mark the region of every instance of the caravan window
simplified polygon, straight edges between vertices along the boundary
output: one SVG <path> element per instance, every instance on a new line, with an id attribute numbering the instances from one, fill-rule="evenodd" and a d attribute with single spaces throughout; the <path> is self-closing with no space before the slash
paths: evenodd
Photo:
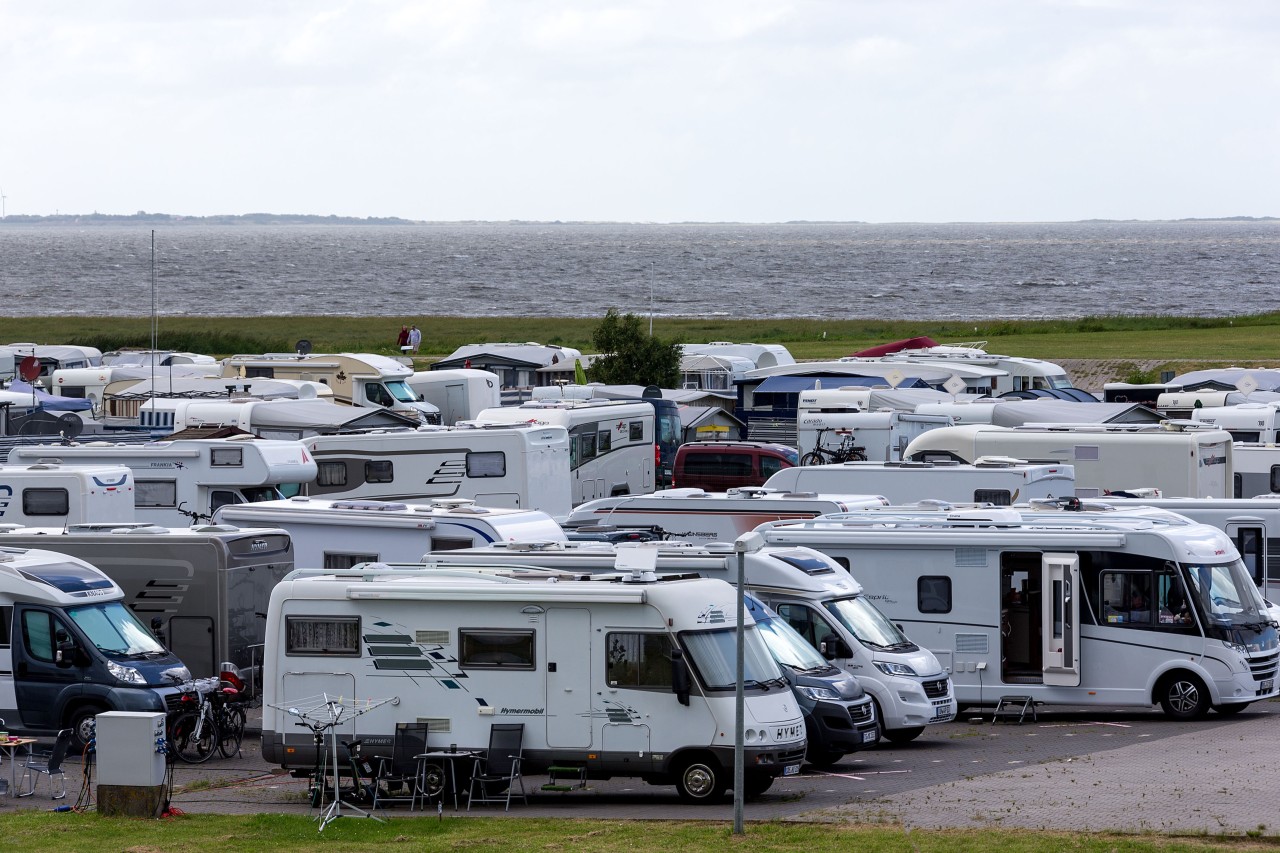
<path id="1" fill-rule="evenodd" d="M 531 630 L 525 631 L 516 631 L 485 629 L 459 629 L 460 668 L 519 670 L 531 670 L 535 668 L 535 632 Z"/>
<path id="2" fill-rule="evenodd" d="M 1011 506 L 1013 502 L 1011 494 L 1008 490 L 996 489 L 977 489 L 974 493 L 973 500 L 977 503 L 986 503 L 1001 506 Z"/>
<path id="3" fill-rule="evenodd" d="M 243 467 L 243 448 L 235 447 L 233 448 L 212 448 L 210 455 L 210 464 L 214 467 Z"/>
<path id="4" fill-rule="evenodd" d="M 135 507 L 175 507 L 177 503 L 177 489 L 175 480 L 147 480 L 137 479 L 135 483 Z"/>
<path id="5" fill-rule="evenodd" d="M 472 478 L 506 477 L 505 451 L 488 451 L 486 452 L 468 452 L 465 458 L 466 476 Z"/>
<path id="6" fill-rule="evenodd" d="M 952 608 L 952 582 L 949 576 L 920 576 L 917 581 L 918 612 L 923 613 L 949 613 Z"/>
<path id="7" fill-rule="evenodd" d="M 13 609 L 13 605 L 0 605 L 0 648 L 10 648 Z"/>
<path id="8" fill-rule="evenodd" d="M 394 480 L 393 464 L 391 460 L 367 460 L 364 465 L 364 481 L 370 483 L 388 483 Z"/>
<path id="9" fill-rule="evenodd" d="M 1270 473 L 1269 491 L 1272 493 L 1280 493 L 1280 466 L 1271 466 Z"/>
<path id="10" fill-rule="evenodd" d="M 597 433 L 579 435 L 580 449 L 580 456 L 581 460 L 586 460 L 594 458 L 597 454 Z"/>
<path id="11" fill-rule="evenodd" d="M 349 569 L 358 564 L 378 561 L 378 554 L 365 554 L 343 553 L 323 552 L 322 568 L 329 570 L 344 570 Z"/>
<path id="12" fill-rule="evenodd" d="M 66 489 L 29 488 L 23 491 L 23 512 L 29 516 L 66 516 L 69 511 L 69 495 Z"/>
<path id="13" fill-rule="evenodd" d="M 287 616 L 286 621 L 286 654 L 312 656 L 360 656 L 360 618 L 356 616 L 313 617 L 301 616 Z"/>
<path id="14" fill-rule="evenodd" d="M 345 462 L 321 461 L 318 463 L 317 486 L 323 487 L 328 486 L 347 486 L 347 472 Z"/>
<path id="15" fill-rule="evenodd" d="M 629 440 L 632 442 L 641 442 L 644 438 L 644 421 L 633 421 L 628 424 L 629 432 Z"/>
<path id="16" fill-rule="evenodd" d="M 606 681 L 612 687 L 640 689 L 656 689 L 670 691 L 672 686 L 672 669 L 671 654 L 673 647 L 669 634 L 661 633 L 616 632 L 606 635 Z"/>
<path id="17" fill-rule="evenodd" d="M 602 429 L 597 435 L 597 447 L 598 453 L 603 454 L 609 452 L 611 448 L 611 432 L 607 429 Z"/>
<path id="18" fill-rule="evenodd" d="M 243 375 L 245 379 L 256 378 L 274 378 L 274 368 L 269 366 L 253 367 L 255 366 L 245 366 Z"/>

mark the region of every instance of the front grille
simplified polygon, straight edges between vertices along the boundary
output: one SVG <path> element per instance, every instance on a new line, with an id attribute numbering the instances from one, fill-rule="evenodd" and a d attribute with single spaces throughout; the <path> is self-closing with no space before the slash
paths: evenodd
<path id="1" fill-rule="evenodd" d="M 874 703 L 869 701 L 860 705 L 850 706 L 849 711 L 850 717 L 855 725 L 860 725 L 872 722 L 874 721 Z"/>
<path id="2" fill-rule="evenodd" d="M 1249 662 L 1250 668 L 1255 681 L 1262 681 L 1276 677 L 1278 664 L 1280 664 L 1280 652 L 1261 657 L 1251 658 Z"/>
<path id="3" fill-rule="evenodd" d="M 922 686 L 927 697 L 931 699 L 941 698 L 946 696 L 948 692 L 948 680 L 945 678 L 932 681 L 924 682 Z"/>

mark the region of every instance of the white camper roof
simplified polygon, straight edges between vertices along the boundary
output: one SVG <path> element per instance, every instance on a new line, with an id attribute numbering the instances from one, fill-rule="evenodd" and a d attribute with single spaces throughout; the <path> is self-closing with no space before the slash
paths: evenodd
<path id="1" fill-rule="evenodd" d="M 123 597 L 123 592 L 107 575 L 85 561 L 53 551 L 38 549 L 0 547 L 0 604 L 19 600 L 61 605 L 72 605 L 117 600 Z"/>

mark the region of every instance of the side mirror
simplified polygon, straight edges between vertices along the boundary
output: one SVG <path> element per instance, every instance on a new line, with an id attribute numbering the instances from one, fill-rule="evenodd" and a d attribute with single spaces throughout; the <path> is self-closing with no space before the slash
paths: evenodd
<path id="1" fill-rule="evenodd" d="M 153 634 L 159 643 L 167 647 L 163 629 L 163 622 L 161 618 L 157 616 L 150 619 L 150 627 Z"/>
<path id="2" fill-rule="evenodd" d="M 55 663 L 58 667 L 67 668 L 72 666 L 76 661 L 77 653 L 78 649 L 74 641 L 64 633 L 58 632 L 55 648 Z"/>
<path id="3" fill-rule="evenodd" d="M 683 658 L 683 651 L 679 649 L 673 649 L 671 653 L 672 673 L 672 691 L 677 697 L 679 703 L 686 706 L 690 705 L 690 675 L 686 664 Z"/>
<path id="4" fill-rule="evenodd" d="M 848 644 L 843 640 L 834 636 L 830 636 L 819 644 L 819 651 L 826 660 L 845 659 L 852 657 L 852 651 Z"/>

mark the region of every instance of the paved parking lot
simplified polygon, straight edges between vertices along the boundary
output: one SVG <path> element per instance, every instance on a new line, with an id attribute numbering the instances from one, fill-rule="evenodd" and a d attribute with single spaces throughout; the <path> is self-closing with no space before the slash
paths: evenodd
<path id="1" fill-rule="evenodd" d="M 1213 714 L 1198 723 L 1172 723 L 1156 711 L 1057 710 L 1021 724 L 996 724 L 968 715 L 957 722 L 935 727 L 909 745 L 855 753 L 827 772 L 808 769 L 801 776 L 778 780 L 768 794 L 746 805 L 747 820 L 896 822 L 912 828 L 994 826 L 1088 830 L 1096 829 L 1182 831 L 1237 834 L 1262 828 L 1267 835 L 1280 834 L 1275 762 L 1280 753 L 1280 702 L 1265 702 L 1231 718 Z M 256 739 L 246 738 L 244 756 L 195 766 L 175 764 L 175 805 L 187 812 L 308 812 L 305 781 L 283 776 L 261 760 Z M 679 801 L 672 787 L 653 787 L 633 778 L 591 782 L 588 791 L 544 793 L 537 790 L 546 777 L 528 777 L 529 806 L 514 806 L 512 814 L 619 819 L 732 819 L 732 800 L 716 806 L 689 806 Z M 20 801 L 3 800 L 6 806 L 48 808 L 49 800 L 39 797 Z M 81 774 L 74 765 L 67 769 L 73 796 Z M 501 807 L 477 807 L 471 814 L 501 815 Z M 390 810 L 392 817 L 409 814 L 403 806 Z M 443 817 L 454 817 L 451 802 L 443 810 Z"/>

